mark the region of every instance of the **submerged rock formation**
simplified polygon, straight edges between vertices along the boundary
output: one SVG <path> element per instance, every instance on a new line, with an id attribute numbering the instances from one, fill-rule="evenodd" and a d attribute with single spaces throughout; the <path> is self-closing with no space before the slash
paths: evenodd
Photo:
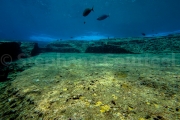
<path id="1" fill-rule="evenodd" d="M 4 82 L 4 81 L 8 80 L 8 74 L 13 71 L 15 71 L 13 70 L 16 68 L 12 67 L 12 62 L 18 59 L 25 58 L 36 55 L 39 53 L 39 48 L 37 43 L 25 42 L 19 42 L 5 41 L 1 41 L 0 44 L 0 82 Z M 17 67 L 16 70 L 17 72 Z"/>
<path id="2" fill-rule="evenodd" d="M 22 53 L 22 57 L 27 57 L 34 56 L 39 54 L 40 50 L 37 43 L 33 42 L 22 42 L 20 46 L 21 50 L 23 54 Z"/>
<path id="3" fill-rule="evenodd" d="M 19 54 L 21 53 L 20 44 L 17 42 L 11 42 L 1 41 L 0 44 L 0 52 L 1 64 L 0 62 L 1 66 L 3 64 L 7 64 L 3 62 L 11 62 L 12 60 L 16 60 L 17 59 Z"/>
<path id="4" fill-rule="evenodd" d="M 132 52 L 120 47 L 116 45 L 99 45 L 101 46 L 95 45 L 97 46 L 89 46 L 86 50 L 85 52 L 88 53 L 132 53 Z"/>
<path id="5" fill-rule="evenodd" d="M 46 48 L 46 52 L 54 52 L 69 53 L 83 53 L 85 51 L 86 47 L 85 45 L 87 44 L 87 41 L 80 41 L 76 40 L 78 41 L 68 40 L 65 40 L 61 41 L 56 41 L 49 44 L 48 44 Z"/>
<path id="6" fill-rule="evenodd" d="M 11 63 L 13 61 L 19 58 L 18 57 L 18 56 L 21 52 L 20 44 L 17 42 L 13 42 L 1 41 L 0 44 L 0 82 L 2 82 L 6 81 L 9 73 L 9 66 Z"/>
<path id="7" fill-rule="evenodd" d="M 0 57 L 2 61 L 3 57 L 6 57 L 3 59 L 6 59 L 6 62 L 15 60 L 24 57 L 22 58 L 27 57 L 34 56 L 38 54 L 39 54 L 40 51 L 39 50 L 38 44 L 33 42 L 19 42 L 5 41 L 1 41 L 0 44 Z"/>
<path id="8" fill-rule="evenodd" d="M 44 48 L 43 50 L 47 52 L 61 52 L 68 53 L 66 52 L 75 53 L 130 53 L 134 54 L 147 53 L 170 53 L 174 52 L 175 53 L 180 52 L 180 34 L 176 34 L 172 35 L 159 37 L 148 37 L 128 38 L 120 38 L 108 39 L 104 39 L 96 41 L 88 41 L 68 40 L 58 41 L 51 43 L 47 45 L 46 50 Z"/>
<path id="9" fill-rule="evenodd" d="M 9 72 L 9 66 L 1 68 L 3 67 L 1 65 L 0 70 L 0 82 L 3 82 L 7 80 Z"/>

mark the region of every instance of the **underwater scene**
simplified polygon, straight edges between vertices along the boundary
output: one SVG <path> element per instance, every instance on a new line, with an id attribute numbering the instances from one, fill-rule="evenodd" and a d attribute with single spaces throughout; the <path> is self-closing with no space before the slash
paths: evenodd
<path id="1" fill-rule="evenodd" d="M 180 0 L 77 0 L 0 0 L 0 120 L 180 120 L 180 21 Z"/>

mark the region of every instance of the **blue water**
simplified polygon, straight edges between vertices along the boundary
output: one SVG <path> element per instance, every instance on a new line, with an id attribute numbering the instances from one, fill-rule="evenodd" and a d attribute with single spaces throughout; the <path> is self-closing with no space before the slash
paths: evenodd
<path id="1" fill-rule="evenodd" d="M 142 36 L 141 33 L 144 33 L 148 36 L 156 36 L 163 35 L 175 32 L 179 32 L 180 26 L 180 14 L 179 16 L 180 6 L 179 8 L 180 0 L 0 0 L 0 39 L 21 40 L 51 41 L 57 39 L 81 39 L 92 40 L 110 37 L 137 37 Z M 94 7 L 94 12 L 91 12 L 87 17 L 83 17 L 82 12 L 87 8 L 91 8 Z M 103 21 L 97 21 L 96 18 L 103 14 L 107 14 L 111 16 Z M 86 22 L 84 25 L 84 21 Z"/>
<path id="2" fill-rule="evenodd" d="M 180 120 L 180 96 L 179 92 L 180 88 L 180 34 L 170 35 L 168 34 L 180 33 L 180 0 L 0 0 L 0 102 L 0 120 Z M 91 8 L 95 9 L 88 16 L 84 17 L 82 12 L 87 8 Z M 39 49 L 37 44 L 25 42 L 1 42 L 5 40 L 10 41 L 36 41 L 40 47 Z M 96 19 L 104 14 L 109 15 L 109 17 L 101 21 Z M 97 40 L 105 38 L 105 40 L 95 41 L 71 41 L 74 40 Z M 153 36 L 166 36 L 162 37 L 146 38 Z M 49 41 L 51 43 L 45 46 Z"/>

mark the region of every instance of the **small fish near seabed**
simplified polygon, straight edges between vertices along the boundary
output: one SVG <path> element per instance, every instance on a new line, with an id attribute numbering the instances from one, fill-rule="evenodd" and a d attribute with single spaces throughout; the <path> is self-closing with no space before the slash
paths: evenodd
<path id="1" fill-rule="evenodd" d="M 146 34 L 144 33 L 140 33 L 144 36 L 146 36 Z"/>
<path id="2" fill-rule="evenodd" d="M 102 15 L 96 19 L 100 21 L 101 20 L 107 19 L 106 18 L 110 16 L 108 15 L 104 15 L 106 14 Z"/>
<path id="3" fill-rule="evenodd" d="M 84 18 L 85 17 L 92 11 L 94 11 L 93 7 L 91 8 L 86 8 L 83 13 Z"/>

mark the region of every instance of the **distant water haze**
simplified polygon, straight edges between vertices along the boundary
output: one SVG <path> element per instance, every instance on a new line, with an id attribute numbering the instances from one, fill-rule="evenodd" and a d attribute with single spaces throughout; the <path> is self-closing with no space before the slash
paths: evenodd
<path id="1" fill-rule="evenodd" d="M 174 0 L 172 1 L 168 0 L 1 0 L 0 9 L 0 39 L 38 40 L 41 41 L 41 40 L 50 41 L 54 39 L 88 39 L 98 39 L 110 37 L 142 37 L 141 33 L 145 33 L 147 36 L 156 35 L 156 36 L 161 35 L 164 33 L 171 33 L 180 30 L 180 6 L 179 8 L 180 0 Z M 84 9 L 94 7 L 94 13 L 93 11 L 86 17 L 82 16 Z M 97 21 L 97 17 L 103 14 L 107 14 L 111 16 L 102 21 Z M 94 35 L 95 32 L 101 33 L 102 34 Z M 90 31 L 93 34 L 89 34 Z"/>

